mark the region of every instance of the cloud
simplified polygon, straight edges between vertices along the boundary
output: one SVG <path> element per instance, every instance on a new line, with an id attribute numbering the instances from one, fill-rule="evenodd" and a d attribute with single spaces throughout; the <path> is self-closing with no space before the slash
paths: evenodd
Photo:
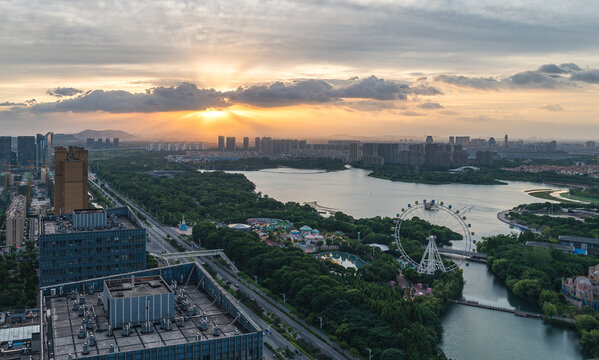
<path id="1" fill-rule="evenodd" d="M 467 87 L 485 90 L 497 90 L 501 85 L 499 81 L 493 78 L 489 77 L 469 77 L 458 75 L 439 75 L 434 78 L 434 81 L 441 82 L 461 87 Z"/>
<path id="2" fill-rule="evenodd" d="M 559 85 L 558 81 L 555 78 L 548 76 L 536 71 L 524 71 L 515 74 L 502 82 L 509 83 L 515 87 L 534 88 L 539 88 L 548 89 L 557 88 Z"/>
<path id="3" fill-rule="evenodd" d="M 228 106 L 220 93 L 213 89 L 198 89 L 193 83 L 182 83 L 177 86 L 169 87 L 158 87 L 150 89 L 145 93 L 134 93 L 118 90 L 113 91 L 95 90 L 75 98 L 54 102 L 35 104 L 28 109 L 35 113 L 64 112 L 74 112 L 78 113 L 100 111 L 112 113 L 120 113 L 139 112 L 143 113 L 188 110 L 203 110 L 210 107 L 217 107 Z"/>
<path id="4" fill-rule="evenodd" d="M 579 81 L 598 84 L 599 82 L 599 69 L 593 69 L 595 70 L 580 71 L 575 73 L 571 75 L 570 79 L 575 81 Z"/>
<path id="5" fill-rule="evenodd" d="M 26 106 L 26 104 L 24 103 L 17 103 L 6 101 L 1 103 L 0 102 L 0 106 L 7 106 L 5 107 L 12 106 Z"/>
<path id="6" fill-rule="evenodd" d="M 45 92 L 49 95 L 59 97 L 68 97 L 83 93 L 84 91 L 80 89 L 78 89 L 71 87 L 55 87 L 57 88 L 50 89 Z"/>
<path id="7" fill-rule="evenodd" d="M 458 112 L 450 110 L 442 110 L 441 113 L 445 115 L 449 115 L 451 116 L 460 114 Z"/>
<path id="8" fill-rule="evenodd" d="M 311 104 L 326 103 L 343 99 L 366 99 L 383 101 L 400 100 L 405 100 L 412 90 L 409 85 L 401 84 L 373 76 L 366 78 L 340 82 L 347 85 L 335 87 L 331 84 L 333 81 L 311 79 L 294 81 L 290 83 L 278 82 L 265 85 L 256 85 L 245 88 L 241 87 L 234 91 L 226 92 L 225 96 L 233 102 L 238 102 L 258 106 L 283 106 L 299 104 Z"/>
<path id="9" fill-rule="evenodd" d="M 573 63 L 564 63 L 559 65 L 561 66 L 559 67 L 569 72 L 575 72 L 583 70 L 577 64 Z"/>
<path id="10" fill-rule="evenodd" d="M 551 74 L 563 74 L 568 72 L 568 70 L 562 68 L 554 64 L 544 64 L 539 67 L 537 71 L 542 73 Z"/>
<path id="11" fill-rule="evenodd" d="M 434 77 L 434 81 L 441 82 L 461 87 L 467 87 L 484 90 L 494 90 L 519 88 L 532 89 L 551 89 L 569 86 L 568 79 L 561 74 L 566 74 L 571 72 L 578 67 L 576 64 L 570 63 L 559 66 L 552 64 L 541 65 L 537 71 L 522 71 L 508 77 L 501 79 L 497 79 L 490 77 L 468 77 L 460 75 L 439 75 Z M 574 73 L 573 77 L 578 73 Z"/>
<path id="12" fill-rule="evenodd" d="M 336 94 L 342 98 L 360 98 L 380 100 L 386 100 L 405 99 L 407 98 L 406 94 L 409 90 L 409 85 L 401 85 L 397 83 L 378 78 L 374 75 L 359 81 L 344 88 L 337 90 Z"/>
<path id="13" fill-rule="evenodd" d="M 540 106 L 539 109 L 545 110 L 553 112 L 562 112 L 566 110 L 560 105 L 558 104 L 545 104 L 547 105 Z"/>
<path id="14" fill-rule="evenodd" d="M 404 111 L 400 112 L 400 115 L 409 116 L 424 116 L 424 114 L 422 113 L 414 112 L 416 111 L 406 110 L 408 111 Z"/>
<path id="15" fill-rule="evenodd" d="M 434 102 L 430 102 L 429 101 L 416 105 L 420 108 L 425 109 L 444 109 L 444 105 L 443 107 L 441 104 Z"/>
<path id="16" fill-rule="evenodd" d="M 184 82 L 171 87 L 161 86 L 150 88 L 144 93 L 133 93 L 121 90 L 95 90 L 82 93 L 78 96 L 59 100 L 55 102 L 37 103 L 33 100 L 27 103 L 27 110 L 34 113 L 73 112 L 78 113 L 100 111 L 112 113 L 144 113 L 174 111 L 198 111 L 213 107 L 226 107 L 236 104 L 246 104 L 259 107 L 270 107 L 341 102 L 345 99 L 359 99 L 380 102 L 388 102 L 407 99 L 407 94 L 414 90 L 408 85 L 371 76 L 363 79 L 354 79 L 338 87 L 333 86 L 330 81 L 318 79 L 304 79 L 286 83 L 279 81 L 268 84 L 242 87 L 232 91 L 223 92 L 212 89 L 198 88 L 194 83 Z M 56 96 L 66 96 L 74 92 L 66 88 L 56 88 L 51 91 Z M 434 88 L 419 85 L 415 91 L 421 92 L 436 93 Z M 392 108 L 379 103 L 377 108 Z M 373 102 L 370 107 L 375 107 Z"/>
<path id="17" fill-rule="evenodd" d="M 259 106 L 283 106 L 304 103 L 324 103 L 329 102 L 338 98 L 334 93 L 334 88 L 327 81 L 310 79 L 311 80 L 303 80 L 288 84 L 281 82 L 277 82 L 266 85 L 257 85 L 246 88 L 241 87 L 234 91 L 228 92 L 225 94 L 231 101 L 236 102 Z"/>

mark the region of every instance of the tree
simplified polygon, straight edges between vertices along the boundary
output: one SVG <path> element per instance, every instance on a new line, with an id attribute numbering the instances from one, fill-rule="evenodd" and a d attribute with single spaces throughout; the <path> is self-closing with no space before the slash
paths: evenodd
<path id="1" fill-rule="evenodd" d="M 390 348 L 383 351 L 380 358 L 382 360 L 403 360 L 404 356 L 403 352 L 398 349 Z"/>
<path id="2" fill-rule="evenodd" d="M 587 315 L 585 314 L 583 315 L 579 315 L 575 317 L 575 324 L 577 329 L 580 333 L 594 329 L 596 329 L 599 325 L 599 323 L 595 317 L 591 315 Z"/>

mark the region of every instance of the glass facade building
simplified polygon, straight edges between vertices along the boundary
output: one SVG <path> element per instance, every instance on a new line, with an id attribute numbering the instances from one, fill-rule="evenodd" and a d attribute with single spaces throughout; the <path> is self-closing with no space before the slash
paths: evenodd
<path id="1" fill-rule="evenodd" d="M 40 259 L 39 270 L 40 286 L 44 286 L 145 269 L 146 263 L 146 231 L 128 207 L 105 210 L 106 225 L 83 228 L 73 226 L 79 223 L 77 216 L 89 216 L 88 211 L 78 214 L 74 212 L 42 218 L 41 223 L 41 232 L 39 237 Z"/>

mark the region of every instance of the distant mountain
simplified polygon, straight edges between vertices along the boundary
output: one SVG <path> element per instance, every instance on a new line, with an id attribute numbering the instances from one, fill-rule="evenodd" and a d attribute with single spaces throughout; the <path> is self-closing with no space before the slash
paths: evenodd
<path id="1" fill-rule="evenodd" d="M 88 129 L 71 135 L 84 142 L 87 138 L 95 138 L 93 139 L 101 138 L 105 139 L 106 138 L 110 138 L 111 140 L 117 136 L 121 141 L 131 141 L 139 139 L 134 135 L 133 135 L 121 130 L 96 130 Z"/>
<path id="2" fill-rule="evenodd" d="M 55 145 L 85 145 L 87 138 L 92 138 L 96 139 L 101 138 L 103 139 L 110 138 L 111 142 L 113 138 L 118 137 L 120 141 L 131 141 L 140 140 L 136 136 L 120 130 L 94 130 L 89 129 L 73 134 L 67 134 L 55 133 L 53 140 Z"/>

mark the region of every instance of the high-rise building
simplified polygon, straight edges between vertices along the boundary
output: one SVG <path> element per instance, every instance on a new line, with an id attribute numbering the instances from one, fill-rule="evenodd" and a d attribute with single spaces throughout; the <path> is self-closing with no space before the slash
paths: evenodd
<path id="1" fill-rule="evenodd" d="M 59 283 L 83 280 L 108 275 L 128 272 L 145 269 L 146 261 L 146 231 L 130 209 L 125 207 L 105 210 L 103 209 L 75 210 L 65 214 L 48 216 L 41 219 L 41 232 L 39 236 L 39 268 L 40 286 L 46 286 Z"/>
<path id="2" fill-rule="evenodd" d="M 255 140 L 255 145 L 254 147 L 256 152 L 260 152 L 261 150 L 261 141 L 260 137 L 256 137 Z"/>
<path id="3" fill-rule="evenodd" d="M 36 155 L 35 136 L 17 136 L 17 161 L 18 165 L 25 166 L 36 166 Z"/>
<path id="4" fill-rule="evenodd" d="M 226 140 L 226 148 L 225 150 L 229 152 L 235 151 L 236 147 L 236 138 L 234 137 L 227 137 Z"/>
<path id="5" fill-rule="evenodd" d="M 219 136 L 218 139 L 218 151 L 223 152 L 224 152 L 225 148 L 225 137 L 223 136 Z"/>
<path id="6" fill-rule="evenodd" d="M 470 136 L 457 136 L 455 139 L 455 143 L 456 145 L 460 145 L 465 147 L 470 145 Z"/>
<path id="7" fill-rule="evenodd" d="M 359 145 L 358 143 L 350 143 L 349 148 L 349 160 L 350 162 L 354 162 L 359 161 L 359 155 L 358 151 Z"/>
<path id="8" fill-rule="evenodd" d="M 243 140 L 243 149 L 244 151 L 248 151 L 249 149 L 249 137 L 244 137 Z"/>
<path id="9" fill-rule="evenodd" d="M 5 171 L 9 169 L 11 164 L 11 136 L 0 136 L 0 171 Z"/>
<path id="10" fill-rule="evenodd" d="M 504 147 L 507 148 L 509 147 L 508 137 L 507 133 L 504 137 Z"/>
<path id="11" fill-rule="evenodd" d="M 26 199 L 24 195 L 18 194 L 13 196 L 6 215 L 6 245 L 10 247 L 14 246 L 17 247 L 21 246 L 23 243 L 26 212 Z"/>
<path id="12" fill-rule="evenodd" d="M 63 147 L 56 147 L 54 158 L 55 179 L 54 192 L 54 214 L 60 214 L 67 213 L 73 210 L 88 208 L 88 153 L 85 148 L 71 146 L 67 149 Z"/>
<path id="13" fill-rule="evenodd" d="M 113 147 L 115 148 L 119 148 L 120 144 L 120 138 L 116 137 L 117 138 L 113 138 Z"/>
<path id="14" fill-rule="evenodd" d="M 454 136 L 450 136 L 449 139 L 449 144 L 453 146 L 455 143 L 455 138 Z"/>
<path id="15" fill-rule="evenodd" d="M 433 144 L 434 142 L 433 137 L 429 135 L 429 136 L 426 137 L 425 143 L 428 144 Z"/>

